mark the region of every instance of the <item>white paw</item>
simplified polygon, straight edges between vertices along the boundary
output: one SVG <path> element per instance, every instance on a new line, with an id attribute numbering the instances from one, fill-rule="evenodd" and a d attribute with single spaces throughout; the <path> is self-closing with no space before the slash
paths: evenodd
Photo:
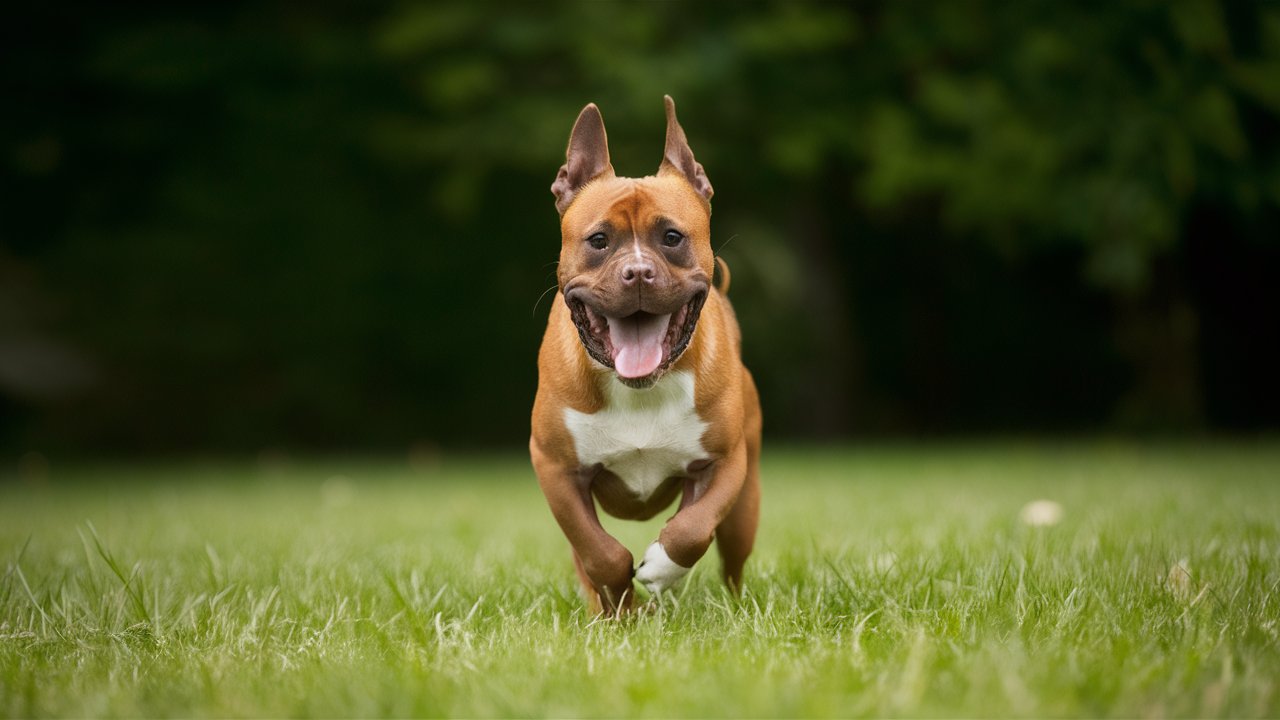
<path id="1" fill-rule="evenodd" d="M 690 568 L 686 568 L 679 565 L 670 558 L 661 544 L 655 541 L 648 547 L 636 572 L 636 578 L 652 595 L 657 595 L 674 586 L 689 572 Z"/>

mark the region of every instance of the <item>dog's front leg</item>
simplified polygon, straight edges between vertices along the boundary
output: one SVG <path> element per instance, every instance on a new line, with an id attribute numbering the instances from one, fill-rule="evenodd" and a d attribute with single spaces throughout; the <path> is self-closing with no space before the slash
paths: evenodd
<path id="1" fill-rule="evenodd" d="M 579 468 L 569 468 L 534 452 L 534 465 L 538 480 L 553 514 L 573 549 L 582 570 L 592 587 L 586 589 L 598 595 L 602 610 L 613 614 L 630 609 L 635 601 L 632 581 L 634 560 L 631 553 L 605 530 L 600 522 L 590 488 L 591 476 L 582 472 Z"/>
<path id="2" fill-rule="evenodd" d="M 650 545 L 636 572 L 636 578 L 653 594 L 659 594 L 675 585 L 706 552 L 713 539 L 716 529 L 729 513 L 742 490 L 747 470 L 747 450 L 745 442 L 740 442 L 733 450 L 705 471 L 710 476 L 705 480 L 692 482 L 687 486 L 680 510 L 669 520 L 660 533 L 658 540 Z"/>

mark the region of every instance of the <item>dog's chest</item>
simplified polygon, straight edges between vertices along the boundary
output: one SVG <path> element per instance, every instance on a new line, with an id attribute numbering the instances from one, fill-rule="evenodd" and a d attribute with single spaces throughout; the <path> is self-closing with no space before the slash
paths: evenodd
<path id="1" fill-rule="evenodd" d="M 584 466 L 601 465 L 619 478 L 638 499 L 645 500 L 668 478 L 684 474 L 689 463 L 707 457 L 700 440 L 708 425 L 697 414 L 695 407 L 694 380 L 692 373 L 681 371 L 667 374 L 652 387 L 644 390 L 634 390 L 611 378 L 606 394 L 606 404 L 599 412 L 589 414 L 566 408 L 564 412 L 565 423 L 574 441 L 579 461 Z"/>

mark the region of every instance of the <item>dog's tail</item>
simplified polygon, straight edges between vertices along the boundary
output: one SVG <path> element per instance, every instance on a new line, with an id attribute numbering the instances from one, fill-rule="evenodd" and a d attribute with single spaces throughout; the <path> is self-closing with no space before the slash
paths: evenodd
<path id="1" fill-rule="evenodd" d="M 716 265 L 719 270 L 720 282 L 716 285 L 716 289 L 723 295 L 727 295 L 730 285 L 731 275 L 726 261 L 720 256 L 715 257 Z"/>

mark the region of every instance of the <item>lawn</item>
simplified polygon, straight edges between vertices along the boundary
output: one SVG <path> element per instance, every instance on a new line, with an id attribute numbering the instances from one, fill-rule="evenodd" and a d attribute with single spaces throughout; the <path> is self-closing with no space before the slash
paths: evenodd
<path id="1" fill-rule="evenodd" d="M 740 600 L 721 589 L 712 552 L 677 592 L 642 615 L 620 622 L 590 618 L 578 596 L 567 546 L 546 508 L 525 457 L 449 457 L 411 465 L 399 459 L 53 467 L 46 476 L 0 479 L 0 715 L 8 716 L 919 716 L 1276 716 L 1280 711 L 1280 445 L 1272 443 L 1141 444 L 1084 442 L 765 450 L 762 529 Z M 1061 522 L 1035 527 L 1019 518 L 1025 504 L 1038 498 L 1061 504 Z M 656 534 L 656 523 L 608 525 L 638 554 Z"/>

